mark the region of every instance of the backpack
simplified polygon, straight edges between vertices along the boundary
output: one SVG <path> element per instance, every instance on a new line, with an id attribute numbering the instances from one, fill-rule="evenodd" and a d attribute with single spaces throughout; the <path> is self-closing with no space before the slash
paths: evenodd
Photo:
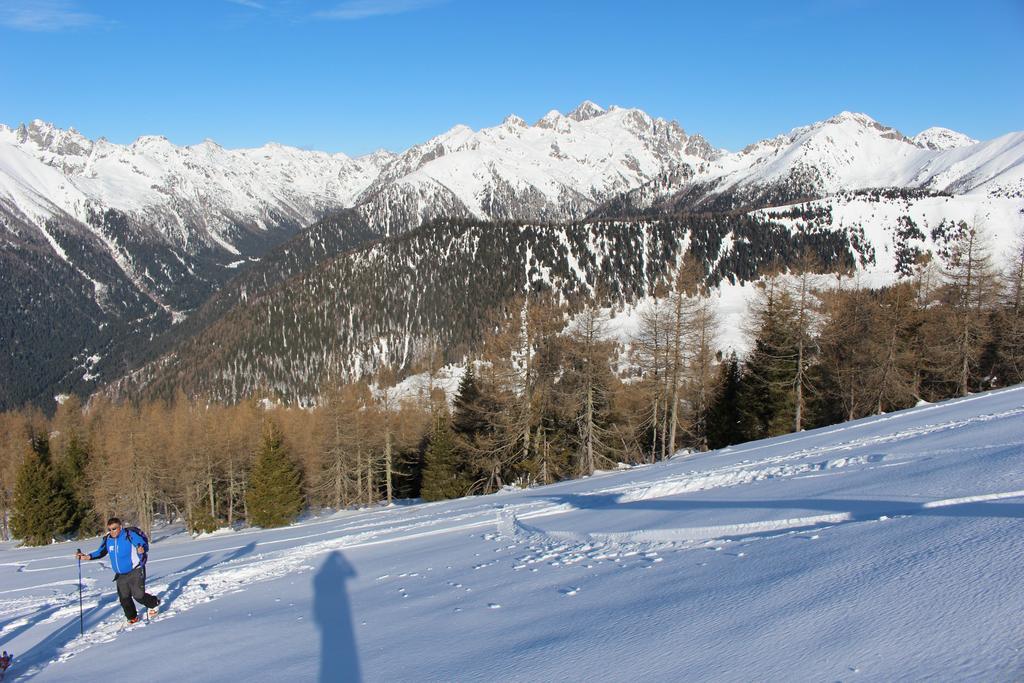
<path id="1" fill-rule="evenodd" d="M 149 540 L 147 534 L 139 528 L 135 526 L 124 527 L 122 531 L 131 533 L 142 539 L 145 551 L 140 556 L 140 566 L 145 567 L 148 557 Z"/>

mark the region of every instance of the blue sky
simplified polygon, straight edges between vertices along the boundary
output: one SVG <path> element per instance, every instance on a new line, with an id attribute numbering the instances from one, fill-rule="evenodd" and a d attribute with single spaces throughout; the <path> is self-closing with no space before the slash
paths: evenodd
<path id="1" fill-rule="evenodd" d="M 847 110 L 862 111 L 911 135 L 930 125 L 944 125 L 983 139 L 1024 128 L 1024 1 L 992 0 L 914 2 L 863 0 L 700 2 L 637 0 L 182 0 L 154 2 L 134 0 L 4 0 L 0 5 L 0 121 L 12 125 L 38 117 L 122 143 L 144 134 L 164 134 L 177 144 L 192 144 L 209 137 L 228 147 L 255 146 L 270 140 L 303 147 L 358 154 L 382 147 L 399 150 L 464 122 L 474 128 L 498 124 L 510 112 L 533 122 L 552 107 L 566 112 L 585 99 L 643 109 L 705 135 L 714 144 L 732 149 Z"/>

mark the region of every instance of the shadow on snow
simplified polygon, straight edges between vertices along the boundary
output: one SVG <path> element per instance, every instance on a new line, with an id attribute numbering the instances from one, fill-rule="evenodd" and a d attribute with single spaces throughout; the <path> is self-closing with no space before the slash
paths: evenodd
<path id="1" fill-rule="evenodd" d="M 321 645 L 319 679 L 321 683 L 355 682 L 361 680 L 361 675 L 352 617 L 345 582 L 357 575 L 341 552 L 335 551 L 328 555 L 313 580 L 314 620 L 321 632 Z"/>

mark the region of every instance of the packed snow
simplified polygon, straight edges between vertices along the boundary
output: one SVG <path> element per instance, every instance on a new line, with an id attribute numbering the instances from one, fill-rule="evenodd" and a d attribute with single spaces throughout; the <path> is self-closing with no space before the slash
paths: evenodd
<path id="1" fill-rule="evenodd" d="M 85 636 L 80 636 L 75 546 L 91 550 L 97 539 L 27 550 L 7 544 L 0 553 L 0 645 L 17 656 L 9 675 L 21 680 L 105 680 L 128 672 L 154 680 L 595 680 L 1016 680 L 1024 676 L 1024 533 L 1024 387 L 1016 387 L 848 423 L 548 486 L 431 504 L 406 504 L 313 517 L 285 529 L 229 531 L 192 539 L 173 526 L 155 532 L 148 586 L 164 598 L 161 615 L 126 631 L 105 561 L 84 563 Z"/>

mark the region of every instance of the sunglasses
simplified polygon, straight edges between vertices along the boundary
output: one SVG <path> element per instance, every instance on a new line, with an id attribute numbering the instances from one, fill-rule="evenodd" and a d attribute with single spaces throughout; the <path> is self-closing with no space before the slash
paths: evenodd
<path id="1" fill-rule="evenodd" d="M 110 526 L 112 527 L 108 527 L 108 531 L 116 531 L 120 529 L 122 527 L 118 526 Z"/>

